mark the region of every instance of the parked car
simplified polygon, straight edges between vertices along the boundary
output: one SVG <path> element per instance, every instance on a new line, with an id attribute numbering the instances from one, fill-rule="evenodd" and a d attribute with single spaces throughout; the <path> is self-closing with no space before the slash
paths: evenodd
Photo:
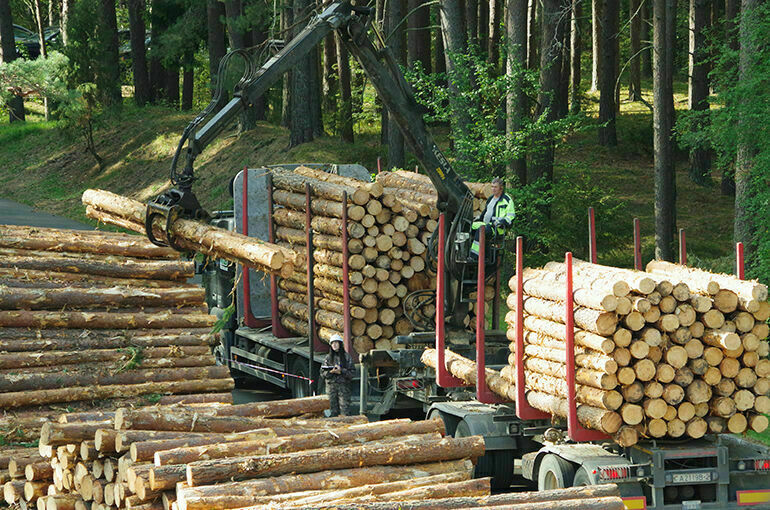
<path id="1" fill-rule="evenodd" d="M 21 46 L 26 49 L 26 54 L 22 52 L 22 56 L 34 59 L 40 55 L 40 47 L 38 33 L 19 25 L 14 24 L 14 37 L 17 48 Z M 54 26 L 44 27 L 44 37 L 47 45 L 57 40 L 60 32 L 59 28 Z"/>

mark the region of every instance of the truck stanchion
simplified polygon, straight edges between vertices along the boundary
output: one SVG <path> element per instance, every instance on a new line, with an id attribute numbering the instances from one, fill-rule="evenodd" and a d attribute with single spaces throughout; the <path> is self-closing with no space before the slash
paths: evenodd
<path id="1" fill-rule="evenodd" d="M 680 227 L 679 232 L 679 264 L 685 266 L 683 265 L 687 265 L 687 257 L 686 238 L 685 229 Z"/>
<path id="2" fill-rule="evenodd" d="M 592 441 L 608 439 L 606 434 L 593 430 L 586 429 L 580 425 L 577 416 L 575 365 L 574 332 L 574 310 L 572 256 L 572 252 L 567 252 L 565 256 L 566 274 L 566 297 L 565 301 L 566 329 L 566 340 L 565 344 L 566 356 L 566 377 L 568 414 L 567 418 L 568 426 L 568 435 L 574 441 Z"/>
<path id="3" fill-rule="evenodd" d="M 597 262 L 597 246 L 596 239 L 595 216 L 594 207 L 589 207 L 588 210 L 589 238 L 589 261 L 594 264 L 598 263 Z"/>
<path id="4" fill-rule="evenodd" d="M 319 341 L 317 331 L 317 326 L 315 318 L 314 285 L 314 275 L 313 266 L 314 254 L 311 203 L 311 195 L 310 184 L 306 182 L 305 187 L 306 217 L 306 263 L 307 285 L 308 328 L 309 364 L 308 390 L 310 394 L 314 394 L 314 361 L 316 345 Z"/>
<path id="5" fill-rule="evenodd" d="M 436 320 L 436 327 L 435 325 L 437 358 L 436 379 L 438 387 L 449 388 L 468 386 L 465 382 L 449 373 L 446 368 L 445 361 L 445 311 L 444 307 L 445 303 L 445 214 L 443 213 L 439 216 L 438 235 L 437 264 L 436 301 L 436 310 L 435 314 Z"/>
<path id="6" fill-rule="evenodd" d="M 551 415 L 530 406 L 526 398 L 524 360 L 523 352 L 524 348 L 523 309 L 523 237 L 519 235 L 516 239 L 516 275 L 517 281 L 516 304 L 515 343 L 515 369 L 516 383 L 515 387 L 516 393 L 516 415 L 523 420 L 530 420 L 549 419 Z"/>
<path id="7" fill-rule="evenodd" d="M 349 273 L 349 249 L 348 245 L 349 239 L 349 235 L 346 227 L 348 223 L 347 198 L 347 192 L 343 192 L 342 223 L 343 227 L 342 232 L 343 296 L 343 336 L 346 352 L 353 355 L 353 347 L 351 329 L 350 304 Z"/>
<path id="8" fill-rule="evenodd" d="M 277 283 L 278 279 L 276 275 L 271 273 L 270 278 L 271 316 L 271 327 L 273 335 L 278 338 L 287 338 L 291 336 L 281 323 L 278 305 L 278 287 Z M 268 173 L 266 180 L 267 190 L 268 212 L 268 242 L 275 243 L 275 228 L 273 218 L 274 207 L 273 194 L 273 185 L 272 174 Z M 244 301 L 244 306 L 246 306 L 246 296 L 249 294 L 245 292 Z M 244 180 L 244 190 L 246 183 Z M 246 286 L 246 280 L 243 285 Z M 244 209 L 244 217 L 246 215 Z"/>
<path id="9" fill-rule="evenodd" d="M 309 336 L 311 340 L 309 344 L 312 356 L 314 352 L 324 351 L 328 350 L 326 344 L 321 341 L 318 335 L 318 326 L 315 319 L 314 284 L 314 273 L 313 269 L 314 263 L 313 228 L 312 230 L 312 213 L 310 208 L 311 194 L 309 183 L 305 183 L 306 212 L 306 273 L 307 277 Z"/>
<path id="10" fill-rule="evenodd" d="M 377 159 L 377 174 L 380 174 L 382 171 L 382 159 L 383 158 L 379 157 Z"/>
<path id="11" fill-rule="evenodd" d="M 481 226 L 479 230 L 479 245 L 477 279 L 476 295 L 477 299 L 476 318 L 476 367 L 477 371 L 476 390 L 476 399 L 480 402 L 486 404 L 493 404 L 507 402 L 509 400 L 500 398 L 489 389 L 486 382 L 485 349 L 485 291 L 485 247 L 486 239 L 485 226 Z"/>
<path id="12" fill-rule="evenodd" d="M 492 320 L 491 329 L 494 330 L 498 330 L 500 322 L 500 282 L 502 275 L 501 266 L 498 258 L 497 263 L 497 268 L 495 274 L 495 283 L 494 281 L 495 292 L 493 300 Z M 499 257 L 500 253 L 496 256 Z"/>
<path id="13" fill-rule="evenodd" d="M 744 249 L 744 246 L 742 242 L 738 242 L 736 245 L 736 275 L 738 279 L 743 280 L 745 279 Z"/>
<path id="14" fill-rule="evenodd" d="M 633 218 L 633 233 L 634 255 L 634 268 L 639 271 L 643 270 L 642 265 L 641 247 L 640 226 L 640 220 L 637 218 Z"/>

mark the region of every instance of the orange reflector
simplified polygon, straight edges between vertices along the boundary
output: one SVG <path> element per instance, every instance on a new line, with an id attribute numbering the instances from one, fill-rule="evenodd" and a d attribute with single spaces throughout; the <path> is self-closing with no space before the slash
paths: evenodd
<path id="1" fill-rule="evenodd" d="M 642 496 L 637 497 L 622 497 L 623 502 L 627 510 L 647 510 L 646 497 Z"/>
<path id="2" fill-rule="evenodd" d="M 738 506 L 742 506 L 755 505 L 761 503 L 770 503 L 770 490 L 745 490 L 736 492 Z"/>

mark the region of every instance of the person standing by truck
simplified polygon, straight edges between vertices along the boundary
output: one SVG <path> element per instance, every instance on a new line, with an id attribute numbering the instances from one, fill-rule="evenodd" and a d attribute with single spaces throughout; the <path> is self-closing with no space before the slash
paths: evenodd
<path id="1" fill-rule="evenodd" d="M 327 392 L 330 402 L 330 416 L 335 417 L 341 414 L 345 416 L 349 415 L 349 411 L 351 395 L 351 383 L 353 378 L 354 366 L 352 358 L 345 350 L 342 336 L 335 333 L 330 340 L 331 350 L 323 363 L 322 370 L 322 376 L 326 379 Z"/>

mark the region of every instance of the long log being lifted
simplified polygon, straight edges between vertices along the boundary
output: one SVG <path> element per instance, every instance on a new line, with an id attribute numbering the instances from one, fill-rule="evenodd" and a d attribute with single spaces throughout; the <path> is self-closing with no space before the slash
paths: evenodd
<path id="1" fill-rule="evenodd" d="M 171 228 L 175 241 L 183 248 L 202 253 L 209 256 L 220 258 L 273 273 L 290 274 L 293 270 L 293 253 L 281 247 L 257 239 L 190 220 L 178 219 L 172 223 Z M 142 233 L 146 206 L 140 202 L 105 191 L 97 190 L 85 190 L 82 199 L 83 203 L 104 212 L 136 223 Z M 168 239 L 159 219 L 153 226 L 153 233 L 160 239 Z"/>

